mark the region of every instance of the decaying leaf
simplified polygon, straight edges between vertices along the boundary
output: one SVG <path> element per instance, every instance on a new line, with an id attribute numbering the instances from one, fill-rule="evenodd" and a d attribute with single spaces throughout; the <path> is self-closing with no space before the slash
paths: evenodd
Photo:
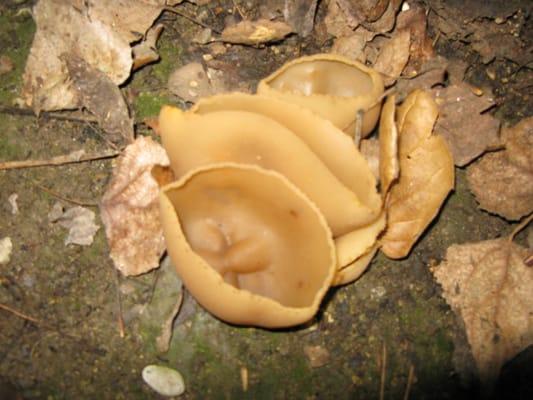
<path id="1" fill-rule="evenodd" d="M 132 69 L 136 70 L 146 65 L 159 60 L 159 55 L 157 52 L 156 43 L 160 35 L 163 30 L 163 24 L 158 24 L 158 25 L 151 27 L 146 34 L 146 39 L 135 45 L 132 49 L 134 59 Z"/>
<path id="2" fill-rule="evenodd" d="M 77 93 L 69 82 L 69 77 L 64 61 L 59 58 L 64 54 L 75 54 L 93 68 L 102 71 L 115 86 L 122 83 L 130 76 L 133 60 L 130 43 L 140 40 L 159 14 L 164 4 L 164 0 L 116 0 L 87 2 L 56 0 L 40 0 L 34 8 L 33 13 L 37 28 L 27 62 L 24 75 L 24 86 L 22 96 L 27 105 L 37 112 L 75 108 L 78 103 Z"/>
<path id="3" fill-rule="evenodd" d="M 494 381 L 504 363 L 525 348 L 533 343 L 533 269 L 525 265 L 523 261 L 529 253 L 526 249 L 519 246 L 506 239 L 499 239 L 452 246 L 446 252 L 446 261 L 433 268 L 433 274 L 443 289 L 443 295 L 454 311 L 464 320 L 467 336 L 483 383 L 490 383 Z"/>
<path id="4" fill-rule="evenodd" d="M 398 131 L 395 120 L 396 108 L 394 95 L 388 97 L 382 109 L 379 126 L 379 167 L 380 189 L 383 198 L 385 199 L 393 182 L 398 178 L 400 171 L 398 147 Z"/>
<path id="5" fill-rule="evenodd" d="M 399 13 L 397 17 L 397 24 L 394 30 L 399 32 L 404 31 L 410 32 L 410 57 L 408 65 L 405 71 L 406 75 L 417 75 L 421 70 L 421 66 L 435 55 L 431 38 L 427 35 L 427 21 L 426 10 L 419 6 L 413 4 L 410 9 Z"/>
<path id="6" fill-rule="evenodd" d="M 349 36 L 353 33 L 353 29 L 354 29 L 358 26 L 358 22 L 354 20 L 350 23 L 336 1 L 330 1 L 328 4 L 328 8 L 327 13 L 324 19 L 324 23 L 326 28 L 327 33 L 336 37 Z"/>
<path id="7" fill-rule="evenodd" d="M 330 51 L 331 53 L 338 54 L 350 59 L 359 61 L 365 63 L 365 56 L 363 50 L 366 44 L 366 38 L 362 35 L 358 33 L 353 33 L 352 35 L 339 37 L 334 40 L 333 45 Z"/>
<path id="8" fill-rule="evenodd" d="M 401 0 L 369 0 L 359 1 L 337 0 L 338 4 L 345 15 L 346 19 L 351 27 L 355 28 L 360 25 L 377 34 L 391 31 L 394 26 L 396 18 L 396 14 L 401 3 Z"/>
<path id="9" fill-rule="evenodd" d="M 65 54 L 60 57 L 66 64 L 72 83 L 71 87 L 75 89 L 77 96 L 77 102 L 76 106 L 85 108 L 94 115 L 95 115 L 101 128 L 104 129 L 109 136 L 109 140 L 116 143 L 123 142 L 127 143 L 133 141 L 133 120 L 130 116 L 128 107 L 118 87 L 100 70 L 92 67 L 82 59 L 72 54 Z"/>
<path id="10" fill-rule="evenodd" d="M 384 82 L 386 86 L 392 85 L 401 74 L 408 62 L 410 55 L 410 32 L 407 30 L 403 30 L 398 32 L 389 40 L 383 45 L 373 67 L 378 71 L 384 75 Z"/>
<path id="11" fill-rule="evenodd" d="M 95 224 L 95 213 L 89 209 L 79 206 L 70 208 L 65 211 L 61 203 L 57 202 L 54 206 L 52 210 L 48 215 L 49 221 L 53 223 L 58 223 L 63 227 L 69 229 L 69 232 L 64 245 L 73 244 L 88 246 L 92 244 L 95 234 L 98 230 L 99 226 Z"/>
<path id="12" fill-rule="evenodd" d="M 473 88 L 465 83 L 459 83 L 435 91 L 435 100 L 439 107 L 439 116 L 435 130 L 445 138 L 450 147 L 457 166 L 464 166 L 483 153 L 486 149 L 499 143 L 499 132 L 500 122 L 488 113 L 482 113 L 494 105 L 494 101 L 490 95 L 477 96 L 473 92 Z"/>
<path id="13" fill-rule="evenodd" d="M 221 34 L 221 40 L 228 43 L 252 45 L 256 45 L 280 40 L 282 39 L 292 32 L 292 28 L 286 23 L 281 21 L 271 21 L 267 19 L 260 19 L 255 21 L 244 20 L 232 26 L 226 27 Z"/>
<path id="14" fill-rule="evenodd" d="M 110 250 L 110 255 L 113 260 L 115 267 L 121 271 L 123 275 L 138 275 L 157 267 L 165 247 L 159 217 L 159 205 L 158 200 L 159 188 L 158 184 L 151 174 L 152 168 L 157 165 L 168 166 L 169 161 L 165 151 L 161 146 L 150 138 L 141 136 L 126 148 L 113 171 L 113 176 L 100 204 L 101 217 L 104 224 Z"/>
<path id="15" fill-rule="evenodd" d="M 382 250 L 389 258 L 401 258 L 406 256 L 417 239 L 437 214 L 444 200 L 454 185 L 454 170 L 453 159 L 443 138 L 432 134 L 433 128 L 438 112 L 437 107 L 430 94 L 423 91 L 416 91 L 407 97 L 403 104 L 398 108 L 397 122 L 399 137 L 400 176 L 398 181 L 392 188 L 390 192 L 388 215 L 388 227 L 382 239 Z"/>
<path id="16" fill-rule="evenodd" d="M 439 56 L 430 59 L 420 66 L 419 71 L 413 76 L 403 76 L 396 82 L 395 89 L 399 100 L 403 100 L 408 94 L 417 89 L 424 90 L 430 90 L 435 86 L 441 84 L 445 81 L 446 72 L 448 71 L 451 81 L 451 75 L 448 69 L 449 61 L 443 57 Z"/>
<path id="17" fill-rule="evenodd" d="M 203 67 L 200 63 L 194 62 L 185 65 L 177 69 L 170 75 L 168 83 L 169 91 L 186 101 L 195 102 L 204 97 L 214 94 L 214 92 L 209 79 Z"/>
<path id="18" fill-rule="evenodd" d="M 511 128 L 507 128 L 502 131 L 502 138 L 507 150 L 494 153 L 487 154 L 468 168 L 467 175 L 469 186 L 476 198 L 481 208 L 510 220 L 517 220 L 533 211 L 533 117 L 529 117 Z"/>
<path id="19" fill-rule="evenodd" d="M 313 29 L 315 16 L 318 0 L 285 0 L 284 3 L 283 13 L 285 19 L 293 31 L 304 37 L 308 36 Z"/>

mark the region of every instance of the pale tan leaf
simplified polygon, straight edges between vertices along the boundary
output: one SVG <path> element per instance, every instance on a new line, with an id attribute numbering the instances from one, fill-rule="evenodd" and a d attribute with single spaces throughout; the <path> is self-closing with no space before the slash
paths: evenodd
<path id="1" fill-rule="evenodd" d="M 527 250 L 505 239 L 499 239 L 453 246 L 447 250 L 446 261 L 433 268 L 433 274 L 443 288 L 443 295 L 452 308 L 464 320 L 467 336 L 483 383 L 489 383 L 497 377 L 503 364 L 519 352 L 533 343 L 533 269 L 526 266 L 523 261 L 528 254 Z"/>
<path id="2" fill-rule="evenodd" d="M 403 30 L 398 32 L 382 46 L 381 50 L 373 67 L 378 71 L 384 75 L 384 81 L 386 86 L 392 85 L 401 74 L 408 62 L 410 55 L 410 32 L 407 30 Z"/>
<path id="3" fill-rule="evenodd" d="M 398 182 L 391 188 L 388 209 L 388 226 L 382 241 L 382 250 L 389 258 L 401 258 L 407 256 L 414 243 L 437 214 L 445 198 L 454 185 L 454 171 L 453 160 L 446 144 L 442 137 L 432 135 L 432 130 L 437 114 L 437 107 L 427 92 L 417 91 L 412 93 L 398 109 L 399 131 L 400 176 Z"/>
<path id="4" fill-rule="evenodd" d="M 75 54 L 92 67 L 101 71 L 116 85 L 123 83 L 130 75 L 133 58 L 130 43 L 141 38 L 151 25 L 164 5 L 163 1 L 152 4 L 147 0 L 115 0 L 91 2 L 89 8 L 85 2 L 57 0 L 38 1 L 34 8 L 33 13 L 37 28 L 25 69 L 22 97 L 28 106 L 32 107 L 36 112 L 76 108 L 78 101 L 77 93 L 70 85 L 68 73 L 64 62 L 59 58 L 64 54 Z"/>
<path id="5" fill-rule="evenodd" d="M 467 177 L 470 188 L 474 194 L 481 208 L 510 220 L 517 220 L 533 211 L 533 118 L 528 118 L 511 128 L 504 129 L 502 136 L 507 150 L 494 153 L 487 154 L 468 168 Z"/>
<path id="6" fill-rule="evenodd" d="M 65 211 L 59 202 L 54 205 L 53 211 L 49 215 L 49 221 L 53 223 L 57 223 L 63 227 L 69 229 L 69 233 L 65 240 L 65 245 L 72 244 L 87 246 L 91 245 L 93 242 L 95 233 L 99 230 L 99 226 L 95 224 L 95 213 L 91 210 L 80 206 L 72 207 Z"/>
<path id="7" fill-rule="evenodd" d="M 292 32 L 292 30 L 290 26 L 284 22 L 278 21 L 271 21 L 267 19 L 261 19 L 254 21 L 244 20 L 232 26 L 226 27 L 221 34 L 221 40 L 229 43 L 255 45 L 280 40 Z"/>
<path id="8" fill-rule="evenodd" d="M 113 177 L 102 199 L 100 207 L 102 220 L 104 224 L 110 249 L 110 255 L 116 267 L 126 276 L 137 275 L 151 270 L 159 265 L 159 260 L 165 248 L 159 216 L 159 205 L 158 201 L 159 187 L 157 182 L 150 173 L 155 165 L 168 166 L 169 162 L 166 153 L 162 147 L 150 138 L 141 136 L 126 148 L 113 171 Z"/>
<path id="9" fill-rule="evenodd" d="M 134 71 L 148 64 L 159 60 L 159 55 L 157 51 L 156 43 L 160 35 L 163 30 L 163 24 L 159 24 L 149 29 L 144 40 L 134 46 L 132 49 L 134 59 L 132 67 Z"/>
<path id="10" fill-rule="evenodd" d="M 489 93 L 478 96 L 473 92 L 473 88 L 465 83 L 459 83 L 435 91 L 435 99 L 439 107 L 439 116 L 435 130 L 445 138 L 451 149 L 456 165 L 463 166 L 467 164 L 484 152 L 488 148 L 499 143 L 499 130 L 500 124 L 498 120 L 489 114 L 484 112 L 495 104 Z"/>

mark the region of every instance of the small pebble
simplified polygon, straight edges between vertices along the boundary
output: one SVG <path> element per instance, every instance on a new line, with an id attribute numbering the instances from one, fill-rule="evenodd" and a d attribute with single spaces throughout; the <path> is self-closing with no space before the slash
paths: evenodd
<path id="1" fill-rule="evenodd" d="M 142 377 L 145 382 L 149 386 L 155 391 L 160 394 L 167 397 L 178 396 L 184 393 L 185 389 L 185 386 L 183 378 L 179 372 L 173 369 L 167 367 L 155 365 L 147 365 L 142 372 Z"/>
<path id="2" fill-rule="evenodd" d="M 7 264 L 10 260 L 11 253 L 13 247 L 12 242 L 10 237 L 6 237 L 2 239 L 0 239 L 0 264 Z"/>

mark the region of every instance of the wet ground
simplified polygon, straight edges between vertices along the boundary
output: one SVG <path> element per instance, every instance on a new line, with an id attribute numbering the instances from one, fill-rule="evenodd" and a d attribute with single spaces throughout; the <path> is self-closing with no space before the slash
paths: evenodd
<path id="1" fill-rule="evenodd" d="M 447 201 L 441 213 L 407 259 L 397 262 L 378 255 L 362 278 L 350 285 L 331 290 L 317 318 L 304 327 L 278 331 L 229 326 L 208 314 L 186 294 L 168 353 L 159 354 L 154 346 L 159 326 L 149 316 L 138 317 L 139 306 L 151 300 L 158 273 L 154 272 L 138 278 L 118 278 L 109 256 L 102 227 L 91 246 L 64 245 L 67 230 L 49 223 L 47 215 L 57 200 L 69 207 L 72 199 L 94 209 L 109 179 L 113 160 L 0 172 L 0 238 L 9 236 L 14 244 L 10 263 L 0 266 L 0 302 L 38 320 L 34 322 L 0 309 L 0 398 L 53 399 L 159 399 L 140 379 L 143 366 L 155 363 L 169 366 L 182 372 L 187 388 L 183 398 L 317 399 L 326 398 L 378 399 L 383 384 L 385 400 L 404 397 L 410 369 L 414 370 L 410 399 L 442 399 L 469 398 L 478 394 L 477 382 L 468 372 L 473 366 L 462 324 L 439 295 L 440 289 L 431 276 L 429 266 L 442 260 L 449 244 L 496 238 L 511 233 L 512 226 L 500 218 L 480 211 L 466 186 L 464 171 L 458 169 L 456 189 Z M 89 152 L 108 148 L 99 128 L 90 123 L 21 115 L 5 110 L 0 113 L 0 160 L 40 159 L 84 149 Z M 183 105 L 166 90 L 166 81 L 173 68 L 199 59 L 208 51 L 200 45 L 188 45 L 198 27 L 194 23 L 166 12 L 161 18 L 166 27 L 158 45 L 162 61 L 137 72 L 124 89 L 134 109 L 139 134 L 150 134 L 141 119 L 157 113 L 160 105 L 168 102 Z M 487 78 L 484 65 L 464 45 L 440 39 L 436 49 L 443 55 L 467 60 L 472 65 L 466 78 L 476 85 L 492 87 L 503 103 L 494 113 L 505 122 L 514 122 L 533 110 L 531 100 L 519 84 L 531 71 L 517 68 L 512 62 L 500 61 L 495 66 L 498 80 Z M 24 63 L 35 28 L 30 15 L 23 10 L 29 3 L 10 1 L 0 7 L 0 53 L 10 56 L 16 68 L 0 77 L 0 106 L 11 107 L 20 90 Z M 331 43 L 318 43 L 312 36 L 304 41 L 293 35 L 273 48 L 231 47 L 218 61 L 237 69 L 231 78 L 251 87 L 262 77 L 294 56 L 326 50 Z M 121 294 L 126 336 L 119 337 L 117 287 Z M 314 345 L 327 355 L 314 367 L 306 353 Z M 18 193 L 19 214 L 13 215 L 7 197 Z M 223 15 L 213 16 L 212 26 L 223 28 Z M 241 373 L 247 370 L 249 386 L 244 390 Z M 232 9 L 231 2 L 220 2 L 223 9 Z M 190 3 L 185 8 L 193 14 L 198 9 Z M 381 368 L 384 348 L 387 354 L 385 368 Z"/>

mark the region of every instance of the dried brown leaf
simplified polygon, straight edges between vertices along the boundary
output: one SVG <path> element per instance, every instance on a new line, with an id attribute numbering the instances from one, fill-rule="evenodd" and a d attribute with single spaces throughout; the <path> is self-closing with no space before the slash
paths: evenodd
<path id="1" fill-rule="evenodd" d="M 158 25 L 151 27 L 148 31 L 144 40 L 134 46 L 132 49 L 134 59 L 132 68 L 134 71 L 146 65 L 159 60 L 159 55 L 157 51 L 156 43 L 160 35 L 164 28 L 162 24 L 158 24 Z"/>
<path id="2" fill-rule="evenodd" d="M 517 220 L 533 211 L 533 118 L 529 117 L 511 128 L 503 129 L 502 136 L 507 150 L 485 155 L 468 168 L 467 175 L 469 186 L 476 198 L 481 208 L 510 220 Z"/>
<path id="3" fill-rule="evenodd" d="M 72 54 L 65 54 L 60 57 L 65 63 L 72 81 L 72 87 L 76 90 L 78 101 L 77 106 L 85 108 L 90 112 L 95 115 L 101 128 L 109 135 L 109 140 L 116 143 L 125 142 L 131 142 L 134 136 L 133 127 L 133 120 L 130 116 L 128 107 L 120 90 L 104 73 L 97 69 L 92 67 L 82 59 Z"/>
<path id="4" fill-rule="evenodd" d="M 444 139 L 439 136 L 432 135 L 433 126 L 437 117 L 437 107 L 430 94 L 423 91 L 414 91 L 398 109 L 398 119 L 400 170 L 400 176 L 398 182 L 391 188 L 388 207 L 388 227 L 382 239 L 382 250 L 389 258 L 401 258 L 407 256 L 414 243 L 437 214 L 445 198 L 454 185 L 454 171 L 453 160 Z"/>
<path id="5" fill-rule="evenodd" d="M 457 166 L 464 166 L 480 155 L 490 147 L 499 143 L 499 132 L 500 122 L 488 113 L 482 113 L 494 105 L 494 101 L 490 94 L 477 95 L 473 93 L 473 88 L 465 83 L 458 83 L 435 91 L 435 99 L 439 107 L 440 113 L 435 130 L 445 138 L 450 147 Z"/>
<path id="6" fill-rule="evenodd" d="M 407 75 L 413 75 L 418 74 L 421 70 L 421 66 L 428 60 L 434 57 L 435 53 L 433 48 L 432 39 L 428 36 L 427 29 L 427 19 L 426 12 L 421 6 L 412 5 L 410 9 L 399 13 L 397 19 L 397 24 L 395 30 L 399 32 L 406 30 L 410 32 L 410 57 L 408 65 L 405 71 Z"/>
<path id="7" fill-rule="evenodd" d="M 292 28 L 287 23 L 280 21 L 271 21 L 267 19 L 260 19 L 255 21 L 244 20 L 232 26 L 226 27 L 221 34 L 221 40 L 225 42 L 237 44 L 258 45 L 258 44 L 281 40 L 292 32 Z"/>
<path id="8" fill-rule="evenodd" d="M 308 36 L 313 29 L 315 16 L 318 0 L 285 0 L 283 12 L 285 20 L 291 27 L 293 31 L 304 37 Z"/>
<path id="9" fill-rule="evenodd" d="M 426 90 L 430 90 L 435 86 L 441 84 L 445 81 L 445 77 L 449 63 L 447 59 L 440 57 L 435 57 L 425 62 L 415 76 L 402 76 L 396 84 L 395 89 L 399 99 L 403 101 L 408 94 L 417 89 Z"/>
<path id="10" fill-rule="evenodd" d="M 375 69 L 384 75 L 384 82 L 386 86 L 392 85 L 401 74 L 408 62 L 410 55 L 410 32 L 407 30 L 403 30 L 397 32 L 394 36 L 383 45 L 373 66 Z"/>
<path id="11" fill-rule="evenodd" d="M 126 148 L 113 171 L 113 176 L 100 204 L 101 217 L 105 227 L 110 249 L 110 255 L 114 262 L 115 267 L 125 275 L 138 275 L 157 267 L 165 247 L 159 217 L 159 205 L 158 200 L 159 188 L 158 184 L 151 174 L 152 168 L 157 165 L 168 166 L 169 162 L 166 153 L 162 147 L 150 138 L 141 136 Z"/>
<path id="12" fill-rule="evenodd" d="M 152 2 L 140 0 L 111 0 L 103 2 L 91 2 L 89 7 L 83 2 L 58 0 L 38 1 L 34 8 L 33 13 L 37 28 L 26 65 L 24 76 L 24 86 L 22 96 L 27 105 L 33 108 L 35 112 L 75 108 L 78 103 L 77 93 L 70 83 L 65 63 L 59 58 L 63 54 L 75 54 L 92 67 L 101 71 L 116 85 L 123 83 L 130 75 L 133 59 L 130 43 L 141 39 L 161 10 L 165 2 Z"/>
<path id="13" fill-rule="evenodd" d="M 443 288 L 443 295 L 454 311 L 464 320 L 467 336 L 483 383 L 490 383 L 496 379 L 503 364 L 529 345 L 533 344 L 533 273 L 533 269 L 526 266 L 523 261 L 530 252 L 506 239 L 498 239 L 474 243 L 450 246 L 446 254 L 446 261 L 433 268 L 433 274 Z"/>
<path id="14" fill-rule="evenodd" d="M 349 59 L 359 61 L 363 63 L 365 62 L 365 56 L 363 50 L 367 42 L 365 37 L 361 34 L 357 33 L 353 33 L 348 36 L 339 37 L 334 40 L 333 45 L 330 51 L 332 53 L 341 55 Z"/>

